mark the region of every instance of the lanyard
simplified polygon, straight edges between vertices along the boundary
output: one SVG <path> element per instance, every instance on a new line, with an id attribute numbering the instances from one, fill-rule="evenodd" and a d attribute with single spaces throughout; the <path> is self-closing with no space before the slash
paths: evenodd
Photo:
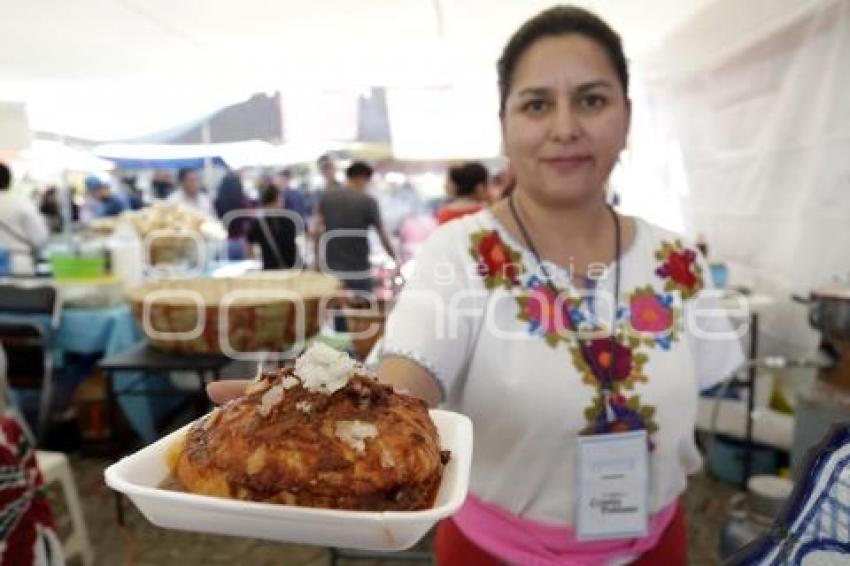
<path id="1" fill-rule="evenodd" d="M 610 345 L 610 354 L 607 379 L 597 373 L 597 364 L 593 363 L 588 344 L 577 336 L 580 351 L 589 368 L 596 376 L 603 401 L 608 422 L 613 422 L 616 418 L 610 403 L 610 397 L 613 387 L 616 368 L 616 325 L 618 305 L 620 292 L 621 266 L 620 258 L 621 252 L 621 230 L 618 216 L 611 206 L 607 206 L 612 216 L 615 227 L 615 248 L 614 263 L 615 269 L 614 298 Z M 558 297 L 561 291 L 554 285 L 547 266 L 542 260 L 517 210 L 513 192 L 508 199 L 512 216 L 518 227 L 526 244 L 533 256 L 545 279 L 547 285 Z M 566 322 L 572 330 L 577 332 L 578 328 L 573 328 L 571 319 L 568 315 Z"/>

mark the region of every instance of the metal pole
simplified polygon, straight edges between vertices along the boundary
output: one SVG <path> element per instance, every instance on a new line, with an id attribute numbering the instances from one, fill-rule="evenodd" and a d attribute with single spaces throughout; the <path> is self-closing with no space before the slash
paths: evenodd
<path id="1" fill-rule="evenodd" d="M 213 180 L 212 161 L 207 147 L 211 144 L 211 131 L 210 118 L 208 117 L 203 121 L 201 129 L 202 143 L 206 146 L 205 149 L 203 173 L 204 185 L 208 190 L 211 190 Z M 213 196 L 211 193 L 210 195 L 211 199 Z"/>
<path id="2" fill-rule="evenodd" d="M 69 184 L 68 173 L 67 169 L 63 168 L 60 177 L 61 181 L 57 191 L 60 202 L 60 214 L 62 218 L 62 234 L 67 237 L 71 234 L 72 230 L 71 225 L 73 221 L 72 204 L 73 192 Z M 60 142 L 63 147 L 65 146 L 65 137 L 60 135 Z"/>
<path id="3" fill-rule="evenodd" d="M 752 461 L 753 443 L 752 439 L 753 425 L 753 416 L 755 397 L 755 383 L 757 371 L 757 366 L 751 363 L 748 373 L 748 393 L 746 423 L 743 484 L 745 486 L 752 473 Z M 758 347 L 758 314 L 753 312 L 751 316 L 750 327 L 750 359 L 753 360 L 757 359 Z"/>

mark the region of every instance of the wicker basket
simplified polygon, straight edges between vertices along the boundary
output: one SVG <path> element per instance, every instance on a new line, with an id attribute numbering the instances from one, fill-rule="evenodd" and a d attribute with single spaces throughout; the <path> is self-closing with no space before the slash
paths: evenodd
<path id="1" fill-rule="evenodd" d="M 182 280 L 163 280 L 145 284 L 132 290 L 130 296 L 133 314 L 152 345 L 164 350 L 200 354 L 226 354 L 232 352 L 278 351 L 302 338 L 306 339 L 316 334 L 320 328 L 319 309 L 322 300 L 336 293 L 340 286 L 336 279 L 316 272 L 271 271 L 236 278 L 220 279 L 203 278 Z M 299 336 L 299 319 L 303 315 L 303 336 Z M 146 318 L 144 313 L 146 300 L 150 311 Z M 299 302 L 303 309 L 296 308 Z"/>
<path id="2" fill-rule="evenodd" d="M 186 262 L 192 265 L 196 264 L 199 260 L 197 237 L 190 234 L 181 234 L 175 231 L 175 233 L 157 237 L 151 240 L 149 244 L 147 261 L 150 265 L 155 266 L 165 264 L 178 264 Z"/>

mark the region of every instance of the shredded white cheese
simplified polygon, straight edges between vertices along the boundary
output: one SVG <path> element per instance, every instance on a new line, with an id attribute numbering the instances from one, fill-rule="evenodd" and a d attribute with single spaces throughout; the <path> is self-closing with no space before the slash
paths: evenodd
<path id="1" fill-rule="evenodd" d="M 266 390 L 271 387 L 271 383 L 267 380 L 262 380 L 253 382 L 245 389 L 245 393 L 250 395 L 251 394 L 262 392 Z"/>
<path id="2" fill-rule="evenodd" d="M 296 403 L 296 409 L 300 410 L 306 414 L 310 412 L 312 408 L 312 404 L 309 401 L 303 400 Z"/>
<path id="3" fill-rule="evenodd" d="M 284 388 L 280 385 L 275 385 L 263 394 L 258 412 L 264 417 L 269 415 L 273 407 L 282 401 L 284 394 Z"/>
<path id="4" fill-rule="evenodd" d="M 356 421 L 337 421 L 335 424 L 335 436 L 347 444 L 359 454 L 365 453 L 365 440 L 377 437 L 378 433 L 377 427 L 370 422 Z"/>
<path id="5" fill-rule="evenodd" d="M 282 383 L 283 389 L 287 390 L 299 385 L 300 381 L 296 377 L 288 375 L 283 378 Z"/>
<path id="6" fill-rule="evenodd" d="M 295 371 L 305 388 L 311 391 L 330 394 L 344 387 L 357 366 L 356 362 L 345 353 L 336 350 L 322 343 L 316 343 L 296 360 Z"/>

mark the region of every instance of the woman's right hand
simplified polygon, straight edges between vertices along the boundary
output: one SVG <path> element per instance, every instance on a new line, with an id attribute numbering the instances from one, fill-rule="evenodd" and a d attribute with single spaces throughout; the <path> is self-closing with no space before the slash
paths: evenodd
<path id="1" fill-rule="evenodd" d="M 226 380 L 224 381 L 216 381 L 208 384 L 206 390 L 209 397 L 215 404 L 222 404 L 230 400 L 241 396 L 246 388 L 251 382 L 250 380 Z"/>

